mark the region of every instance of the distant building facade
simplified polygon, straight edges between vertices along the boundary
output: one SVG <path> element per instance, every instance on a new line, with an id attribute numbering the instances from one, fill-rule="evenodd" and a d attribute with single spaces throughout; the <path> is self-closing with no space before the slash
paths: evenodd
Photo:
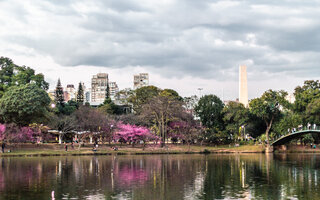
<path id="1" fill-rule="evenodd" d="M 137 89 L 141 87 L 148 86 L 149 84 L 149 77 L 148 73 L 141 73 L 137 75 L 134 75 L 134 87 L 132 88 Z"/>
<path id="2" fill-rule="evenodd" d="M 117 95 L 119 91 L 119 88 L 116 82 L 109 82 L 109 88 L 111 101 L 112 99 L 113 101 L 117 99 Z"/>
<path id="3" fill-rule="evenodd" d="M 103 103 L 105 99 L 107 86 L 109 81 L 107 73 L 98 73 L 98 74 L 93 76 L 91 80 L 91 102 L 98 103 Z"/>
<path id="4" fill-rule="evenodd" d="M 247 67 L 245 66 L 239 66 L 239 102 L 243 104 L 246 107 L 248 107 L 248 94 L 247 77 Z"/>
<path id="5" fill-rule="evenodd" d="M 65 91 L 66 94 L 64 94 L 65 101 L 68 102 L 70 100 L 74 100 L 75 102 L 76 98 L 76 90 L 73 84 L 68 84 Z"/>

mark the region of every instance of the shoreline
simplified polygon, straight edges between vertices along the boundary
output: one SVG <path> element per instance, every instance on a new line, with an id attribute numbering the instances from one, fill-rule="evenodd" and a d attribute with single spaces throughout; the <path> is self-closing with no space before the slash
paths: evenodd
<path id="1" fill-rule="evenodd" d="M 36 146 L 33 144 L 21 144 L 19 145 L 9 146 L 6 151 L 9 149 L 13 151 L 11 152 L 0 153 L 0 157 L 38 157 L 61 156 L 99 156 L 122 155 L 159 155 L 190 154 L 240 154 L 261 153 L 265 153 L 265 147 L 262 145 L 242 145 L 238 147 L 230 146 L 190 146 L 190 150 L 187 145 L 168 145 L 168 148 L 163 148 L 152 146 L 146 147 L 144 151 L 141 147 L 121 146 L 118 151 L 115 151 L 110 148 L 110 146 L 105 146 L 99 147 L 96 152 L 92 151 L 92 148 L 86 147 L 81 147 L 80 151 L 77 146 L 73 149 L 70 147 L 68 151 L 63 150 L 64 145 L 52 144 L 44 144 Z M 277 150 L 273 153 L 320 153 L 320 149 L 313 149 L 305 147 L 299 146 L 291 146 L 286 150 Z"/>

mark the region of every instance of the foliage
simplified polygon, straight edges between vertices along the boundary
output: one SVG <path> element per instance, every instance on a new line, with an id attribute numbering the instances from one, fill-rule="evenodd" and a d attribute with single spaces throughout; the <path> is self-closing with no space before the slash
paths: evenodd
<path id="1" fill-rule="evenodd" d="M 63 106 L 64 104 L 64 95 L 63 88 L 61 84 L 60 79 L 58 79 L 57 85 L 55 91 L 55 101 L 57 105 L 59 105 Z"/>
<path id="2" fill-rule="evenodd" d="M 78 103 L 72 100 L 68 101 L 69 102 L 62 104 L 64 105 L 58 104 L 57 105 L 55 111 L 56 114 L 61 115 L 70 115 L 75 111 L 77 110 L 79 106 Z"/>
<path id="3" fill-rule="evenodd" d="M 145 127 L 140 127 L 135 125 L 125 124 L 120 123 L 118 126 L 118 130 L 116 131 L 114 135 L 114 139 L 120 141 L 124 142 L 128 142 L 134 144 L 140 141 L 142 141 L 145 143 L 148 141 L 157 139 L 158 138 L 154 135 L 150 133 L 149 129 L 148 129 Z"/>
<path id="4" fill-rule="evenodd" d="M 49 89 L 49 85 L 44 79 L 44 78 L 43 74 L 35 74 L 35 72 L 32 68 L 24 66 L 19 66 L 13 63 L 14 62 L 10 59 L 5 57 L 0 57 L 0 99 L 6 91 L 12 86 L 20 86 L 32 83 L 45 90 Z"/>
<path id="5" fill-rule="evenodd" d="M 81 82 L 80 81 L 78 88 L 76 100 L 78 102 L 76 103 L 83 104 L 84 100 L 84 92 L 83 87 Z"/>
<path id="6" fill-rule="evenodd" d="M 200 125 L 194 120 L 192 115 L 188 114 L 186 114 L 184 118 L 182 120 L 178 121 L 174 121 L 169 123 L 169 133 L 171 138 L 183 140 L 189 145 L 193 143 L 198 138 L 201 131 Z"/>
<path id="7" fill-rule="evenodd" d="M 283 91 L 278 91 L 268 90 L 259 98 L 257 98 L 253 99 L 250 103 L 250 110 L 252 114 L 256 115 L 256 116 L 264 121 L 267 128 L 266 129 L 266 136 L 267 144 L 269 144 L 269 132 L 272 127 L 272 125 L 275 121 L 280 119 L 281 113 L 281 108 L 286 108 L 289 104 L 289 102 L 284 98 L 287 96 L 287 92 Z"/>
<path id="8" fill-rule="evenodd" d="M 160 89 L 154 86 L 144 86 L 146 87 L 142 87 L 135 90 L 132 95 L 128 98 L 128 102 L 132 104 L 133 105 L 133 109 L 138 113 L 140 113 L 142 106 L 145 104 L 152 98 L 159 95 L 160 91 Z"/>
<path id="9" fill-rule="evenodd" d="M 301 124 L 302 124 L 302 119 L 301 115 L 299 115 L 290 111 L 285 111 L 287 112 L 283 112 L 283 114 L 282 118 L 278 121 L 276 121 L 273 128 L 272 127 L 272 132 L 273 132 L 278 136 L 285 135 L 292 131 L 292 128 L 297 127 Z"/>
<path id="10" fill-rule="evenodd" d="M 206 95 L 202 97 L 201 97 L 199 101 L 197 106 L 195 108 L 196 115 L 200 117 L 200 118 L 202 125 L 208 128 L 216 129 L 219 130 L 223 130 L 224 128 L 223 120 L 223 115 L 222 111 L 224 107 L 224 105 L 220 98 L 215 95 Z"/>
<path id="11" fill-rule="evenodd" d="M 305 113 L 305 117 L 307 122 L 314 124 L 320 124 L 320 98 L 310 101 L 312 102 L 308 104 Z"/>
<path id="12" fill-rule="evenodd" d="M 168 97 L 174 99 L 174 100 L 183 101 L 183 99 L 175 90 L 171 89 L 164 89 L 160 91 L 159 95 L 162 96 Z"/>
<path id="13" fill-rule="evenodd" d="M 233 135 L 235 139 L 236 138 L 239 136 L 239 130 L 241 126 L 245 126 L 244 127 L 248 124 L 249 118 L 249 111 L 248 109 L 244 107 L 244 105 L 238 102 L 231 102 L 223 108 L 223 120 L 225 124 L 226 128 L 226 132 L 227 131 L 229 135 Z"/>
<path id="14" fill-rule="evenodd" d="M 181 101 L 175 100 L 169 97 L 165 96 L 155 96 L 148 101 L 148 103 L 145 103 L 142 108 L 141 116 L 143 119 L 152 121 L 157 127 L 159 132 L 160 137 L 161 137 L 164 143 L 167 136 L 167 126 L 170 121 L 173 121 L 180 118 L 183 113 L 185 112 L 182 106 L 183 104 Z"/>
<path id="15" fill-rule="evenodd" d="M 10 124 L 0 124 L 0 140 L 12 143 L 16 143 L 35 142 L 37 139 L 37 137 L 41 137 L 45 135 L 41 132 L 40 126 L 25 126 L 21 127 L 12 123 Z"/>
<path id="16" fill-rule="evenodd" d="M 111 99 L 110 94 L 110 90 L 109 81 L 107 81 L 107 85 L 105 95 L 105 100 Z"/>
<path id="17" fill-rule="evenodd" d="M 34 84 L 26 84 L 28 85 L 16 86 L 10 87 L 8 90 L 0 100 L 0 113 L 4 122 L 9 123 L 15 123 L 19 125 L 27 125 L 34 122 L 41 122 L 46 115 L 50 103 L 50 99 L 46 91 L 40 88 Z"/>
<path id="18" fill-rule="evenodd" d="M 295 92 L 294 94 L 295 96 L 294 111 L 298 113 L 303 113 L 306 111 L 308 104 L 312 102 L 315 98 L 316 99 L 320 98 L 320 84 L 319 80 L 313 81 L 315 80 L 308 80 L 306 81 L 305 81 L 303 86 L 299 86 L 295 88 Z"/>

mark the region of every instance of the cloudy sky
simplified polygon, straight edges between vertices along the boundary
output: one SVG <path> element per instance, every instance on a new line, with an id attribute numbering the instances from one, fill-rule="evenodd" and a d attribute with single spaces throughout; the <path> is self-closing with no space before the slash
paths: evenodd
<path id="1" fill-rule="evenodd" d="M 267 89 L 284 89 L 291 92 L 306 79 L 320 79 L 320 2 L 316 0 L 312 1 L 290 0 L 251 0 L 232 1 L 196 0 L 91 0 L 65 0 L 61 1 L 41 0 L 0 0 L 0 56 L 10 57 L 16 64 L 29 66 L 45 76 L 53 89 L 59 76 L 64 85 L 71 83 L 76 84 L 83 80 L 88 87 L 92 75 L 101 72 L 109 73 L 110 81 L 116 81 L 120 88 L 132 87 L 134 73 L 147 72 L 150 76 L 150 83 L 162 88 L 173 88 L 183 96 L 199 94 L 198 88 L 203 88 L 202 94 L 214 93 L 225 99 L 234 99 L 238 97 L 238 66 L 244 64 L 248 66 L 249 98 L 260 96 Z"/>

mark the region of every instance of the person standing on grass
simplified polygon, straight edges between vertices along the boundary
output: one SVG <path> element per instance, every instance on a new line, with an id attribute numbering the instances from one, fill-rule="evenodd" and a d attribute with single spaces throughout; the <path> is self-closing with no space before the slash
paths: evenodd
<path id="1" fill-rule="evenodd" d="M 66 142 L 65 145 L 65 151 L 68 151 L 68 147 Z"/>
<path id="2" fill-rule="evenodd" d="M 2 146 L 2 153 L 4 153 L 5 147 L 5 142 L 2 142 L 1 148 Z"/>

